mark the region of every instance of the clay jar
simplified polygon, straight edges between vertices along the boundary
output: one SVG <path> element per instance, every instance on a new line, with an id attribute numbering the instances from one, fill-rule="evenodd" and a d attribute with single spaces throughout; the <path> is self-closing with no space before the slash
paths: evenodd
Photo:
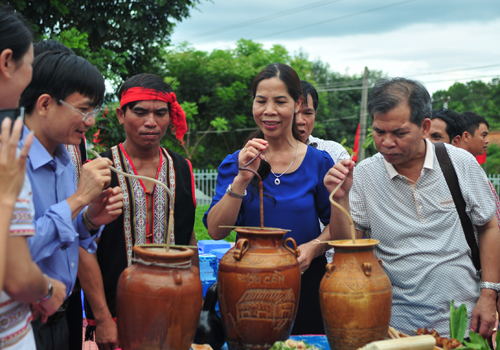
<path id="1" fill-rule="evenodd" d="M 180 247 L 170 247 L 168 253 L 162 245 L 143 245 L 134 247 L 135 263 L 123 271 L 119 278 L 117 290 L 117 322 L 119 343 L 123 350 L 168 350 L 189 350 L 195 334 L 199 319 L 202 302 L 202 287 L 197 267 L 191 266 L 192 249 Z"/>
<path id="2" fill-rule="evenodd" d="M 333 261 L 327 265 L 327 271 L 321 282 L 319 294 L 324 326 L 331 350 L 346 350 L 357 349 L 375 340 L 382 340 L 387 337 L 391 314 L 392 296 L 392 289 L 390 281 L 382 267 L 382 261 L 374 256 L 374 247 L 380 242 L 372 239 L 362 239 L 353 244 L 351 240 L 338 241 L 330 243 L 335 249 Z"/>
<path id="3" fill-rule="evenodd" d="M 299 254 L 295 242 L 292 238 L 282 239 L 287 231 L 280 229 L 236 228 L 238 239 L 234 247 L 227 252 L 220 261 L 218 276 L 218 294 L 220 311 L 227 343 L 230 349 L 269 349 L 277 341 L 282 341 L 289 338 L 297 310 L 300 293 L 300 270 L 297 258 Z"/>

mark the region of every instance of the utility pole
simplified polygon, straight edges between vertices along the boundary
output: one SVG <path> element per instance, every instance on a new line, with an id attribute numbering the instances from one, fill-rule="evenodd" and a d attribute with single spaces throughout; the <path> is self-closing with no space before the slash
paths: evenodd
<path id="1" fill-rule="evenodd" d="M 367 110 L 368 86 L 368 74 L 369 72 L 367 67 L 365 66 L 363 79 L 362 84 L 362 95 L 360 113 L 360 133 L 358 151 L 358 162 L 362 161 L 365 157 L 365 150 L 363 147 L 366 137 L 366 133 L 367 127 L 366 122 L 368 113 Z"/>
<path id="2" fill-rule="evenodd" d="M 448 96 L 442 99 L 444 100 L 443 104 L 443 108 L 445 109 L 448 109 L 448 101 L 450 100 L 450 96 Z"/>

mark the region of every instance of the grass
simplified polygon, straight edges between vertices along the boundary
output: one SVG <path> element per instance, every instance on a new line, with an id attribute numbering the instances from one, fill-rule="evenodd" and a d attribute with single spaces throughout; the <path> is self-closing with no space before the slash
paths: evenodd
<path id="1" fill-rule="evenodd" d="M 210 205 L 199 205 L 196 209 L 196 213 L 195 220 L 194 229 L 197 240 L 208 240 L 213 239 L 209 235 L 202 221 L 204 214 L 208 209 Z M 232 231 L 225 239 L 226 241 L 231 242 L 235 242 L 236 236 L 236 231 Z"/>

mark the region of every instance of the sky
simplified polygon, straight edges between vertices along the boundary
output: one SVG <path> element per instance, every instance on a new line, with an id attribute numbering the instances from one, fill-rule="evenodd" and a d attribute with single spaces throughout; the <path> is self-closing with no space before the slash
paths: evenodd
<path id="1" fill-rule="evenodd" d="M 310 60 L 318 59 L 329 64 L 332 71 L 362 75 L 365 66 L 370 70 L 380 70 L 389 76 L 402 76 L 422 81 L 431 93 L 447 88 L 457 81 L 464 83 L 471 80 L 481 80 L 489 82 L 492 78 L 500 77 L 500 0 L 313 0 L 307 1 L 285 0 L 201 0 L 196 9 L 192 9 L 190 17 L 178 24 L 171 38 L 171 44 L 176 45 L 186 41 L 194 48 L 205 51 L 234 48 L 236 41 L 242 38 L 262 43 L 267 50 L 276 43 L 285 46 L 292 55 L 301 51 L 307 54 Z"/>

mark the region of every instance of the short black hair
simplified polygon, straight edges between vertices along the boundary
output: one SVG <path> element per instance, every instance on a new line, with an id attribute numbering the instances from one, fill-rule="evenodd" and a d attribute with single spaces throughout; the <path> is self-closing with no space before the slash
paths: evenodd
<path id="1" fill-rule="evenodd" d="M 467 111 L 467 112 L 462 113 L 463 123 L 464 127 L 463 132 L 465 131 L 469 132 L 473 137 L 475 132 L 479 127 L 482 122 L 483 123 L 489 128 L 489 124 L 486 119 L 482 116 L 476 113 L 471 111 Z"/>
<path id="2" fill-rule="evenodd" d="M 33 32 L 29 24 L 23 16 L 16 12 L 14 12 L 9 6 L 0 5 L 0 53 L 7 49 L 12 49 L 12 57 L 15 62 L 18 62 L 28 52 L 33 40 Z"/>
<path id="3" fill-rule="evenodd" d="M 450 141 L 457 136 L 461 136 L 464 130 L 463 117 L 458 113 L 448 109 L 443 108 L 441 109 L 432 111 L 431 120 L 438 119 L 442 120 L 446 125 L 446 133 L 448 134 Z"/>
<path id="4" fill-rule="evenodd" d="M 314 86 L 310 83 L 306 81 L 302 80 L 301 81 L 301 85 L 304 101 L 303 103 L 307 105 L 307 99 L 308 95 L 310 95 L 312 99 L 313 103 L 313 107 L 315 111 L 317 111 L 319 100 L 318 94 Z"/>
<path id="5" fill-rule="evenodd" d="M 47 39 L 49 40 L 44 40 L 36 42 L 34 45 L 34 56 L 36 57 L 42 53 L 47 51 L 60 52 L 74 54 L 74 51 L 69 48 L 63 44 L 53 39 Z"/>
<path id="6" fill-rule="evenodd" d="M 68 53 L 47 51 L 36 57 L 33 64 L 33 76 L 31 82 L 21 95 L 20 104 L 26 108 L 27 115 L 32 113 L 39 97 L 43 94 L 48 94 L 58 101 L 64 100 L 70 95 L 74 93 L 79 93 L 92 100 L 92 106 L 96 107 L 103 103 L 105 89 L 104 78 L 97 68 L 84 58 Z"/>
<path id="7" fill-rule="evenodd" d="M 134 76 L 126 80 L 122 85 L 119 90 L 117 94 L 119 101 L 121 98 L 123 93 L 127 90 L 131 88 L 137 87 L 141 87 L 158 91 L 158 92 L 167 93 L 173 92 L 170 84 L 166 83 L 162 78 L 158 76 L 153 74 L 142 73 Z M 123 112 L 125 113 L 127 108 L 132 108 L 140 101 L 134 101 L 136 102 L 131 102 L 122 107 Z"/>
<path id="8" fill-rule="evenodd" d="M 396 107 L 401 103 L 407 102 L 411 110 L 410 121 L 420 127 L 425 119 L 431 117 L 432 111 L 431 97 L 424 85 L 420 82 L 405 78 L 400 77 L 396 78 L 381 79 L 376 82 L 369 94 L 368 101 L 368 112 L 373 121 L 375 114 L 380 113 L 384 114 Z"/>

